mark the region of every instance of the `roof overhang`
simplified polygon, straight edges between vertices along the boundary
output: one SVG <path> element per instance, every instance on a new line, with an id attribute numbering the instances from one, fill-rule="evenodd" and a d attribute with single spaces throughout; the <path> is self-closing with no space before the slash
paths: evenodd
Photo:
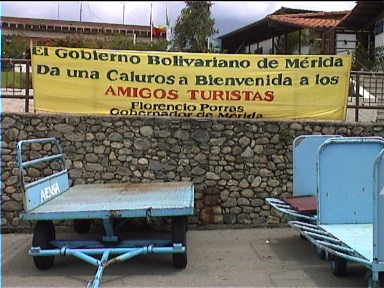
<path id="1" fill-rule="evenodd" d="M 282 25 L 266 17 L 259 21 L 251 24 L 219 38 L 222 40 L 222 47 L 226 47 L 230 51 L 236 51 L 240 47 L 272 38 L 272 34 L 275 37 L 301 29 L 301 28 L 294 25 Z M 257 30 L 257 33 L 254 32 Z"/>
<path id="2" fill-rule="evenodd" d="M 222 40 L 222 47 L 231 52 L 236 52 L 243 47 L 253 43 L 260 42 L 271 38 L 276 37 L 299 30 L 307 28 L 314 30 L 323 31 L 329 30 L 333 26 L 337 26 L 338 22 L 339 21 L 349 15 L 350 11 L 330 12 L 309 11 L 303 10 L 282 11 L 280 9 L 258 21 L 226 34 L 217 38 Z M 303 17 L 300 19 L 309 19 L 309 21 L 294 21 L 298 17 Z M 332 21 L 323 21 L 324 17 L 327 20 L 327 16 Z"/>
<path id="3" fill-rule="evenodd" d="M 384 1 L 358 1 L 357 4 L 351 12 L 349 16 L 344 19 L 339 23 L 338 27 L 349 28 L 354 30 L 367 28 L 374 24 L 378 16 L 383 13 L 384 9 Z"/>

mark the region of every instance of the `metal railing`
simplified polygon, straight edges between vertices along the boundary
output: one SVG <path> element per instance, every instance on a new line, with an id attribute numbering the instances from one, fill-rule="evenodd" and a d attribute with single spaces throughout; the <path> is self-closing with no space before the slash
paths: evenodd
<path id="1" fill-rule="evenodd" d="M 350 87 L 347 105 L 347 109 L 352 112 L 349 120 L 354 121 L 366 121 L 370 116 L 371 121 L 377 121 L 384 120 L 384 73 L 380 72 L 368 72 L 352 71 L 350 77 Z M 27 59 L 1 59 L 1 93 L 0 98 L 6 99 L 10 99 L 9 101 L 24 100 L 24 112 L 30 112 L 30 102 L 33 98 L 32 78 L 31 61 Z"/>
<path id="2" fill-rule="evenodd" d="M 24 99 L 25 103 L 24 108 L 24 112 L 29 112 L 29 103 L 32 98 L 33 100 L 32 78 L 31 61 L 27 59 L 14 59 L 3 58 L 1 61 L 1 93 L 0 98 L 5 99 Z"/>
<path id="3" fill-rule="evenodd" d="M 362 111 L 366 111 L 367 115 L 374 112 L 376 113 L 376 121 L 384 120 L 384 73 L 380 72 L 368 72 L 352 71 L 350 78 L 350 87 L 347 105 L 347 109 L 351 109 L 354 110 L 354 121 L 357 122 L 363 120 L 360 116 Z M 368 112 L 369 109 L 372 112 Z"/>

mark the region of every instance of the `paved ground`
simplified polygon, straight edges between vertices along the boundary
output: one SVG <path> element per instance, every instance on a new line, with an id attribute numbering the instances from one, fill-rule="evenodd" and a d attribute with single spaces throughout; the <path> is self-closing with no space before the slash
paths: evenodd
<path id="1" fill-rule="evenodd" d="M 179 271 L 173 268 L 170 255 L 152 255 L 140 256 L 122 264 L 117 264 L 106 269 L 103 279 L 103 288 L 121 287 L 228 287 L 366 287 L 365 274 L 367 270 L 356 264 L 349 266 L 349 273 L 348 277 L 338 278 L 332 275 L 327 262 L 318 258 L 312 246 L 306 241 L 301 239 L 297 232 L 289 228 L 276 228 L 270 229 L 257 228 L 253 229 L 188 231 L 188 265 L 186 269 Z M 27 255 L 27 250 L 31 242 L 31 234 L 4 234 L 2 245 L 3 287 L 85 287 L 94 274 L 95 268 L 91 265 L 68 256 L 56 258 L 54 267 L 47 271 L 38 271 L 33 264 L 32 257 Z M 58 233 L 59 237 L 74 237 L 69 234 Z"/>
<path id="2" fill-rule="evenodd" d="M 1 99 L 2 102 L 1 109 L 2 112 L 25 112 L 25 100 L 21 99 Z M 29 110 L 32 114 L 34 110 L 34 107 L 33 100 L 30 100 L 29 105 Z"/>

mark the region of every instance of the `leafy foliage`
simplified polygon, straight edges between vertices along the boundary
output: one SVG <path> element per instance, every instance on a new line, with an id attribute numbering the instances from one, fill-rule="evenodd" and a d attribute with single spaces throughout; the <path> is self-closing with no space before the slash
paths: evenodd
<path id="1" fill-rule="evenodd" d="M 380 47 L 375 48 L 375 58 L 374 71 L 379 71 L 384 72 L 384 47 L 382 46 Z"/>
<path id="2" fill-rule="evenodd" d="M 207 52 L 208 50 L 207 38 L 219 32 L 214 27 L 215 22 L 211 15 L 210 9 L 212 6 L 212 1 L 185 1 L 186 7 L 182 9 L 181 13 L 177 20 L 174 30 L 174 41 L 172 50 L 180 51 L 201 52 Z"/>
<path id="3" fill-rule="evenodd" d="M 26 57 L 26 54 L 29 48 L 29 44 L 28 40 L 23 37 L 23 35 L 15 35 L 10 37 L 8 36 L 2 35 L 1 39 L 2 43 L 1 56 L 3 58 L 9 58 L 22 59 Z"/>
<path id="4" fill-rule="evenodd" d="M 167 41 L 162 39 L 156 40 L 152 43 L 144 41 L 136 41 L 134 44 L 133 37 L 129 36 L 117 35 L 112 36 L 101 39 L 87 39 L 83 37 L 77 36 L 69 36 L 64 39 L 51 40 L 46 44 L 50 46 L 61 47 L 84 48 L 99 49 L 127 50 L 148 51 L 165 51 L 167 47 Z"/>
<path id="5" fill-rule="evenodd" d="M 377 72 L 383 72 L 384 70 L 384 47 L 376 47 L 374 53 L 374 55 L 370 56 L 367 51 L 369 50 L 362 45 L 358 45 L 358 46 L 353 53 L 353 60 L 352 67 L 353 65 L 353 70 L 361 70 Z"/>
<path id="6" fill-rule="evenodd" d="M 133 37 L 129 36 L 117 35 L 107 36 L 103 38 L 95 39 L 88 39 L 74 34 L 63 39 L 52 39 L 42 40 L 35 42 L 35 45 L 43 45 L 57 47 L 85 48 L 98 49 L 128 50 L 147 51 L 165 51 L 167 48 L 168 42 L 162 39 L 156 40 L 151 43 L 141 40 L 133 41 Z M 1 58 L 15 58 L 17 59 L 30 58 L 29 41 L 22 35 L 18 35 L 6 38 L 3 34 L 2 39 L 2 51 Z"/>

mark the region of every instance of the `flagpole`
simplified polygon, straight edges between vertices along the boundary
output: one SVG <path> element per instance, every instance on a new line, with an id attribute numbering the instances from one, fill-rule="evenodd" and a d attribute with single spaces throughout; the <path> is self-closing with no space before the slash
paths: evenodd
<path id="1" fill-rule="evenodd" d="M 166 41 L 170 41 L 171 34 L 170 31 L 170 23 L 168 15 L 167 6 L 166 7 L 166 14 L 165 12 L 166 16 Z"/>
<path id="2" fill-rule="evenodd" d="M 172 34 L 171 27 L 168 15 L 168 10 L 166 5 L 166 40 L 168 43 L 167 47 L 167 51 L 169 51 L 171 47 Z"/>
<path id="3" fill-rule="evenodd" d="M 150 38 L 151 43 L 153 39 L 152 33 L 153 35 L 153 27 L 152 12 L 152 2 L 151 4 L 150 19 L 150 35 L 151 33 Z"/>
<path id="4" fill-rule="evenodd" d="M 80 1 L 80 23 L 82 20 L 82 1 Z"/>
<path id="5" fill-rule="evenodd" d="M 124 22 L 125 19 L 125 2 L 123 2 L 123 26 L 125 23 L 124 24 L 125 20 Z"/>

